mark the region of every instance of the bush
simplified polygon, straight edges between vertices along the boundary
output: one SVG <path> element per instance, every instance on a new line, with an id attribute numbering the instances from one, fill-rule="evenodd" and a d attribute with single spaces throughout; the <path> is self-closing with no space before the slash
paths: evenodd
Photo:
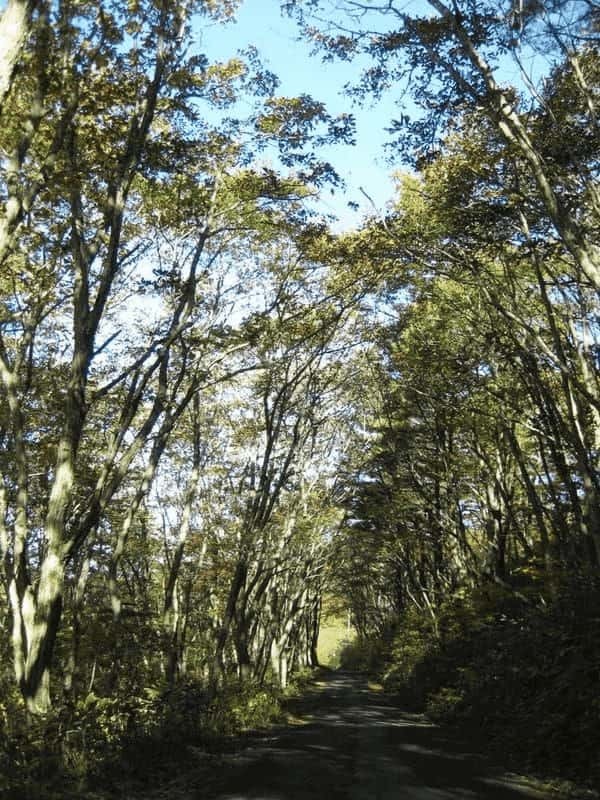
<path id="1" fill-rule="evenodd" d="M 409 614 L 397 621 L 388 640 L 361 642 L 357 655 L 379 672 L 386 689 L 396 693 L 403 704 L 425 712 L 435 721 L 460 727 L 460 732 L 474 734 L 515 769 L 527 769 L 550 776 L 600 784 L 600 705 L 600 590 L 590 581 L 579 580 L 553 588 L 551 604 L 535 606 L 527 597 L 540 598 L 539 578 L 524 585 L 522 598 L 493 585 L 482 587 L 467 596 L 457 597 L 440 609 L 435 628 L 429 615 Z"/>
<path id="2" fill-rule="evenodd" d="M 6 690 L 0 709 L 0 796 L 17 800 L 34 796 L 40 800 L 81 796 L 85 786 L 100 782 L 106 787 L 112 780 L 118 783 L 123 774 L 133 778 L 146 776 L 149 765 L 184 755 L 184 743 L 205 731 L 208 705 L 205 691 L 196 686 L 185 686 L 166 694 L 153 689 L 145 689 L 139 697 L 118 695 L 108 698 L 91 693 L 71 707 L 64 706 L 40 718 L 29 717 L 20 698 Z"/>
<path id="3" fill-rule="evenodd" d="M 188 683 L 166 693 L 150 687 L 137 695 L 106 697 L 90 694 L 70 708 L 64 707 L 43 718 L 29 720 L 20 697 L 7 687 L 0 705 L 0 796 L 12 800 L 34 797 L 38 800 L 60 800 L 84 797 L 86 791 L 98 786 L 105 792 L 121 793 L 123 782 L 147 784 L 151 772 L 186 758 L 186 747 L 190 744 L 207 744 L 250 728 L 261 728 L 281 718 L 280 691 L 232 680 L 210 701 L 206 688 L 199 684 Z"/>
<path id="4" fill-rule="evenodd" d="M 447 722 L 455 718 L 457 710 L 460 706 L 464 699 L 463 694 L 454 687 L 442 687 L 429 695 L 425 707 L 425 711 L 430 718 L 434 721 L 442 721 Z"/>
<path id="5" fill-rule="evenodd" d="M 360 637 L 353 641 L 345 643 L 340 650 L 340 667 L 347 670 L 371 674 L 378 671 L 386 648 L 386 644 L 379 640 Z"/>
<path id="6" fill-rule="evenodd" d="M 245 730 L 264 727 L 281 718 L 281 709 L 279 693 L 272 689 L 261 687 L 251 682 L 243 683 L 233 681 L 220 690 L 209 707 L 207 717 L 207 730 L 214 735 L 231 735 Z"/>

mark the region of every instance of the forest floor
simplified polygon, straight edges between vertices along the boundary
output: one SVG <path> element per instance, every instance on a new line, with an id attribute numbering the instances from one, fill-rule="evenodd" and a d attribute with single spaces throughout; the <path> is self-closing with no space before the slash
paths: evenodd
<path id="1" fill-rule="evenodd" d="M 512 800 L 577 797 L 594 797 L 593 793 L 560 792 L 533 779 L 508 773 L 419 714 L 405 713 L 365 678 L 354 674 L 324 670 L 302 695 L 287 703 L 288 722 L 265 731 L 249 732 L 210 752 L 204 749 L 189 748 L 189 758 L 182 759 L 175 770 L 152 777 L 153 788 L 139 792 L 132 786 L 110 795 L 130 800 L 227 800 L 410 800 Z"/>

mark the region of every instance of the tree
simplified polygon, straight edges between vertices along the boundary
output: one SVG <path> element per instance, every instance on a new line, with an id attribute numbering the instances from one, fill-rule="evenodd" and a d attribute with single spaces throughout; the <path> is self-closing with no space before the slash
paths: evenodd
<path id="1" fill-rule="evenodd" d="M 548 2 L 517 7 L 511 2 L 499 6 L 485 3 L 456 2 L 449 6 L 440 0 L 428 0 L 426 7 L 412 14 L 399 3 L 392 2 L 381 6 L 351 1 L 338 3 L 333 35 L 323 33 L 316 27 L 308 27 L 308 33 L 333 54 L 348 58 L 359 52 L 367 52 L 376 64 L 365 73 L 363 91 L 380 93 L 391 86 L 401 88 L 405 80 L 410 79 L 409 91 L 424 111 L 424 116 L 414 122 L 405 116 L 393 125 L 401 130 L 408 123 L 409 141 L 423 158 L 437 145 L 456 109 L 481 108 L 507 145 L 520 155 L 553 227 L 585 278 L 598 290 L 598 256 L 588 224 L 574 214 L 562 191 L 562 172 L 556 159 L 549 159 L 528 124 L 525 100 L 516 88 L 505 85 L 501 76 L 503 61 L 512 59 L 521 72 L 521 88 L 542 114 L 548 110 L 547 100 L 526 74 L 523 64 L 525 56 L 540 49 L 557 64 L 558 73 L 567 73 L 583 116 L 574 125 L 592 132 L 596 113 L 593 89 L 595 72 L 593 43 L 597 24 L 595 7 L 581 0 L 565 3 Z M 579 174 L 577 184 L 581 192 L 593 196 L 595 191 L 592 173 L 587 169 Z M 304 17 L 302 3 L 288 3 L 288 7 Z M 335 36 L 335 24 L 344 31 Z M 312 4 L 308 4 L 308 21 Z"/>
<path id="2" fill-rule="evenodd" d="M 230 5 L 174 4 L 166 0 L 125 10 L 117 4 L 62 6 L 49 10 L 48 24 L 35 25 L 21 53 L 32 67 L 14 82 L 7 99 L 2 137 L 4 214 L 0 222 L 0 263 L 3 269 L 0 374 L 3 389 L 2 434 L 9 448 L 3 463 L 0 540 L 11 612 L 15 677 L 31 712 L 45 712 L 50 705 L 49 670 L 63 609 L 64 591 L 71 564 L 85 563 L 81 556 L 129 478 L 135 474 L 129 510 L 115 535 L 109 582 L 113 587 L 131 527 L 147 495 L 168 440 L 200 387 L 227 374 L 222 362 L 241 342 L 227 342 L 213 361 L 216 344 L 223 343 L 224 321 L 213 324 L 212 304 L 223 310 L 218 276 L 203 296 L 211 270 L 225 252 L 234 253 L 240 234 L 269 225 L 283 226 L 280 205 L 302 216 L 301 201 L 332 171 L 304 151 L 306 128 L 325 139 L 345 135 L 319 104 L 273 97 L 276 81 L 252 59 L 208 66 L 202 57 L 185 55 L 192 15 L 201 11 L 215 18 L 231 13 Z M 226 109 L 251 83 L 259 100 L 248 121 L 226 119 L 211 128 L 202 124 L 201 105 Z M 251 165 L 253 153 L 277 144 L 290 173 L 287 177 Z M 31 472 L 36 459 L 45 476 L 41 493 L 32 494 Z M 41 429 L 38 404 L 49 402 L 55 413 L 48 428 Z M 253 125 L 256 142 L 244 140 L 244 125 Z M 59 378 L 52 387 L 41 377 L 51 372 Z M 113 591 L 115 617 L 119 614 L 118 594 Z"/>
<path id="3" fill-rule="evenodd" d="M 18 66 L 19 59 L 23 51 L 32 26 L 34 12 L 39 8 L 42 12 L 40 16 L 48 15 L 45 4 L 31 0 L 8 0 L 0 20 L 0 116 L 6 95 L 10 92 Z"/>
<path id="4" fill-rule="evenodd" d="M 233 639 L 238 672 L 243 677 L 264 675 L 274 647 L 281 681 L 287 682 L 287 667 L 281 666 L 298 630 L 296 618 L 315 606 L 317 593 L 306 593 L 308 576 L 317 560 L 319 532 L 314 529 L 312 541 L 305 543 L 310 555 L 302 555 L 303 580 L 299 578 L 285 554 L 291 552 L 307 523 L 307 506 L 323 472 L 317 465 L 324 452 L 323 431 L 329 427 L 329 405 L 335 401 L 335 383 L 338 371 L 330 362 L 329 353 L 341 330 L 347 313 L 343 304 L 321 299 L 323 281 L 317 264 L 307 264 L 299 253 L 275 250 L 271 268 L 273 279 L 271 301 L 266 312 L 249 319 L 245 327 L 257 337 L 258 376 L 249 390 L 253 403 L 237 436 L 243 444 L 244 459 L 239 480 L 234 566 L 217 642 L 213 673 L 216 683 L 226 671 L 225 656 L 228 640 Z M 312 579 L 319 580 L 318 568 Z"/>

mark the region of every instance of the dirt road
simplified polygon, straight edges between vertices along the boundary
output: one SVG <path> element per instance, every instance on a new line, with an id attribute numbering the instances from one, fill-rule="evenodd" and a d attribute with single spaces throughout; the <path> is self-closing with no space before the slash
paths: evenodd
<path id="1" fill-rule="evenodd" d="M 195 788 L 190 800 L 469 800 L 476 798 L 491 800 L 522 800 L 526 798 L 547 798 L 551 795 L 525 781 L 494 768 L 483 758 L 463 750 L 421 716 L 402 712 L 381 694 L 370 690 L 364 679 L 348 674 L 333 673 L 326 677 L 292 708 L 297 723 L 263 734 L 253 734 L 241 750 L 222 757 L 216 783 Z"/>

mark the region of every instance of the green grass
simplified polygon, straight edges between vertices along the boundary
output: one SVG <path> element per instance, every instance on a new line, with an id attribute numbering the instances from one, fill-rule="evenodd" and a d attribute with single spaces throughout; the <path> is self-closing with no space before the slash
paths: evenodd
<path id="1" fill-rule="evenodd" d="M 317 653 L 320 664 L 332 668 L 337 668 L 340 664 L 340 653 L 344 645 L 355 638 L 355 634 L 352 628 L 349 629 L 345 618 L 339 617 L 327 620 L 327 623 L 321 626 L 318 640 Z"/>

